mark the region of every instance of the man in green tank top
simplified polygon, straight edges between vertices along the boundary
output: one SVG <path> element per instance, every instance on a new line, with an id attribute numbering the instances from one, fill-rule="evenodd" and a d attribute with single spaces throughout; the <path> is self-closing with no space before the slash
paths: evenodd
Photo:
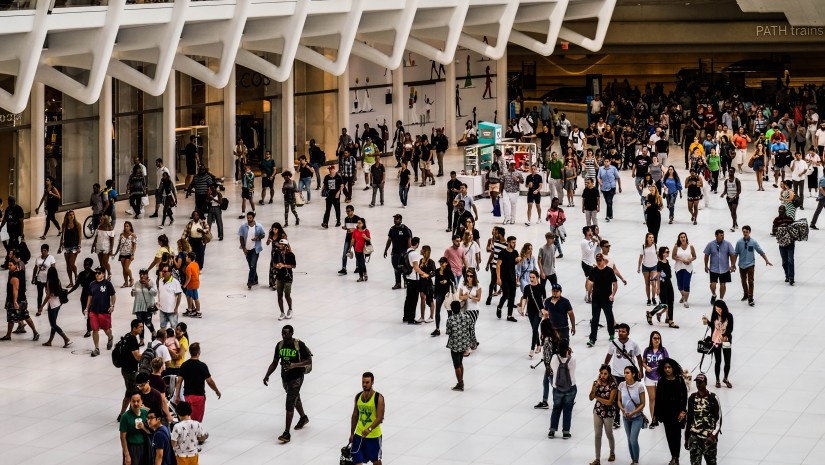
<path id="1" fill-rule="evenodd" d="M 365 372 L 362 376 L 362 392 L 356 395 L 351 422 L 351 434 L 349 440 L 352 452 L 352 461 L 354 465 L 364 464 L 371 462 L 375 465 L 382 465 L 382 434 L 380 426 L 384 418 L 385 405 L 383 396 L 373 390 L 374 376 L 371 372 Z"/>

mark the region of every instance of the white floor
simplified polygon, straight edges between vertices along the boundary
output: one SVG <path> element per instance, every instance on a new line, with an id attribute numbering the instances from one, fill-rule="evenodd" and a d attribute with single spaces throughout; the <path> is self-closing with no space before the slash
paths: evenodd
<path id="1" fill-rule="evenodd" d="M 570 240 L 564 245 L 565 257 L 557 262 L 560 279 L 580 321 L 573 344 L 578 364 L 579 401 L 574 411 L 572 440 L 547 440 L 550 411 L 532 409 L 541 396 L 541 371 L 529 369 L 529 325 L 523 317 L 517 324 L 496 320 L 493 307 L 484 307 L 478 326 L 481 348 L 466 360 L 466 392 L 452 392 L 454 378 L 445 336 L 430 338 L 433 324 L 410 327 L 400 323 L 404 291 L 390 291 L 393 279 L 389 261 L 377 256 L 368 265 L 371 280 L 356 284 L 354 274 L 338 277 L 343 231 L 320 229 L 323 202 L 314 190 L 312 204 L 299 209 L 302 225 L 287 228 L 298 262 L 293 290 L 296 335 L 314 351 L 314 370 L 305 380 L 302 397 L 312 422 L 285 446 L 275 440 L 283 428 L 284 394 L 277 380 L 267 388 L 261 382 L 281 330 L 274 293 L 263 286 L 246 291 L 246 266 L 236 240 L 239 207 L 234 184 L 226 191 L 233 203 L 225 215 L 226 240 L 208 245 L 201 290 L 204 319 L 187 320 L 192 342 L 202 342 L 203 356 L 224 396 L 219 400 L 209 392 L 205 424 L 211 435 L 200 458 L 204 464 L 335 464 L 348 436 L 353 395 L 359 391 L 362 371 L 375 372 L 377 389 L 387 398 L 383 453 L 387 464 L 585 464 L 593 459 L 592 403 L 585 397 L 608 348 L 604 332 L 592 350 L 585 346 L 590 308 L 583 301 L 577 230 L 583 226 L 583 216 L 568 208 Z M 822 288 L 817 276 L 823 269 L 814 245 L 823 241 L 817 231 L 796 249 L 796 287 L 784 284 L 777 246 L 768 233 L 778 204 L 776 188 L 757 193 L 752 173 L 744 174 L 739 224 L 749 224 L 775 266 L 767 269 L 758 258 L 756 308 L 743 305 L 738 281 L 733 282 L 727 300 L 736 318 L 731 389 L 717 390 L 724 410 L 723 433 L 720 438 L 719 463 L 727 465 L 820 464 L 825 451 L 825 394 L 821 394 L 825 315 L 816 303 Z M 120 448 L 115 420 L 122 396 L 122 380 L 106 353 L 93 360 L 86 354 L 92 340 L 82 338 L 84 327 L 76 295 L 61 313 L 60 323 L 74 341 L 74 350 L 44 347 L 20 335 L 0 346 L 0 446 L 5 464 L 119 464 Z M 617 320 L 632 324 L 631 338 L 646 345 L 651 328 L 645 324 L 643 281 L 634 271 L 646 226 L 628 172 L 622 172 L 626 192 L 616 197 L 616 221 L 601 224 L 602 235 L 612 241 L 617 262 L 630 283 L 620 288 L 615 309 Z M 447 245 L 444 176 L 433 186 L 412 188 L 409 208 L 401 211 L 394 174 L 390 176 L 385 207 L 367 208 L 369 197 L 360 178 L 354 203 L 357 214 L 365 215 L 379 251 L 394 212 L 404 213 L 404 222 L 434 250 L 436 259 Z M 700 268 L 694 276 L 691 309 L 676 308 L 679 330 L 658 327 L 671 354 L 690 369 L 699 362 L 694 346 L 704 331 L 699 317 L 709 312 L 707 278 Z M 676 224 L 662 224 L 661 243 L 672 247 L 678 232 L 686 230 L 700 253 L 717 228 L 730 226 L 724 201 L 713 197 L 710 208 L 700 212 L 698 226 L 689 225 L 685 199 L 679 200 Z M 662 428 L 641 433 L 642 463 L 665 463 L 670 459 Z M 135 271 L 150 262 L 158 232 L 155 219 L 136 220 L 140 243 Z M 525 227 L 525 199 L 521 197 L 517 224 L 506 228 L 522 242 L 543 243 L 544 225 Z M 116 334 L 127 332 L 132 301 L 127 290 L 119 290 L 115 318 Z M 273 206 L 258 207 L 260 221 L 266 225 L 284 220 L 279 194 Z M 481 240 L 486 242 L 492 222 L 489 200 L 479 201 Z M 174 238 L 181 234 L 190 199 L 177 208 L 179 221 L 163 232 Z M 624 432 L 616 432 L 617 464 L 630 463 Z M 44 221 L 40 216 L 26 225 L 33 253 Z M 45 334 L 49 324 L 45 315 L 36 319 L 37 328 Z M 457 169 L 461 163 L 458 153 L 448 156 L 449 168 Z M 125 218 L 126 201 L 119 203 L 119 226 Z M 264 283 L 268 261 L 263 256 L 259 268 Z M 807 200 L 803 217 L 811 215 L 814 202 Z M 90 241 L 85 241 L 83 257 L 90 251 Z M 57 248 L 56 235 L 47 242 Z M 124 282 L 116 272 L 115 285 Z"/>

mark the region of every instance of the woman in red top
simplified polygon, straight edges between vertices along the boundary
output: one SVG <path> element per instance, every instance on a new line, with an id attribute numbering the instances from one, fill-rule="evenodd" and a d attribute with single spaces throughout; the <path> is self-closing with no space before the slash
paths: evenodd
<path id="1" fill-rule="evenodd" d="M 367 281 L 368 280 L 365 257 L 365 250 L 366 246 L 371 240 L 370 232 L 366 227 L 365 221 L 363 218 L 359 218 L 356 225 L 356 229 L 352 233 L 350 246 L 354 251 L 356 262 L 356 270 L 359 274 L 359 278 L 357 282 Z"/>

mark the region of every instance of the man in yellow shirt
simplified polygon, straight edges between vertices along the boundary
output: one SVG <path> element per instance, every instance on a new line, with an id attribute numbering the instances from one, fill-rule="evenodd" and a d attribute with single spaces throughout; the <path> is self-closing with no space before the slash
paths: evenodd
<path id="1" fill-rule="evenodd" d="M 362 376 L 362 392 L 356 395 L 354 408 L 351 420 L 351 434 L 349 440 L 352 452 L 352 463 L 356 465 L 365 464 L 370 461 L 375 465 L 382 465 L 382 434 L 380 426 L 384 418 L 385 405 L 383 396 L 373 390 L 374 376 L 371 372 L 365 372 Z"/>

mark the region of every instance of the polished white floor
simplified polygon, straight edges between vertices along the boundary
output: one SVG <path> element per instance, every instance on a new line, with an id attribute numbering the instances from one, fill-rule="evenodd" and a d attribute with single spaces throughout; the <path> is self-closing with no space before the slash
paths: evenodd
<path id="1" fill-rule="evenodd" d="M 306 379 L 301 397 L 312 422 L 285 446 L 275 440 L 283 428 L 284 394 L 277 381 L 266 388 L 261 382 L 281 330 L 274 293 L 263 286 L 246 291 L 246 265 L 237 243 L 239 205 L 234 184 L 226 191 L 233 203 L 225 215 L 226 240 L 208 245 L 201 291 L 204 319 L 187 320 L 192 341 L 202 343 L 203 356 L 224 396 L 219 400 L 209 392 L 205 424 L 211 435 L 201 455 L 202 464 L 334 464 L 348 436 L 353 395 L 360 390 L 360 373 L 371 370 L 388 405 L 384 429 L 384 457 L 387 464 L 585 464 L 593 459 L 592 403 L 587 399 L 588 388 L 608 348 L 603 332 L 596 348 L 585 347 L 590 309 L 583 301 L 577 230 L 583 225 L 583 215 L 567 208 L 569 237 L 557 273 L 580 321 L 573 341 L 579 389 L 570 441 L 546 439 L 550 412 L 531 408 L 541 397 L 541 371 L 529 369 L 529 325 L 523 317 L 516 323 L 496 320 L 492 307 L 484 307 L 478 326 L 481 348 L 466 360 L 466 392 L 450 391 L 455 382 L 445 337 L 430 338 L 433 324 L 411 327 L 400 323 L 404 291 L 392 291 L 391 265 L 378 254 L 369 265 L 369 283 L 355 283 L 356 275 L 339 276 L 343 231 L 320 228 L 323 203 L 319 197 L 299 210 L 302 225 L 287 228 L 298 262 L 293 290 L 296 335 L 314 351 L 314 370 Z M 724 411 L 723 433 L 720 438 L 719 463 L 727 465 L 820 464 L 825 453 L 825 394 L 821 394 L 825 320 L 820 302 L 822 261 L 817 255 L 822 234 L 812 230 L 811 240 L 796 247 L 796 287 L 784 284 L 776 243 L 768 234 L 778 201 L 776 188 L 757 193 L 753 174 L 745 173 L 739 225 L 749 224 L 775 266 L 769 269 L 758 259 L 756 307 L 743 306 L 738 281 L 731 284 L 727 299 L 736 318 L 731 389 L 717 389 Z M 60 315 L 60 323 L 74 341 L 74 350 L 47 348 L 20 335 L 0 345 L 0 448 L 4 464 L 116 464 L 121 460 L 115 418 L 122 398 L 122 379 L 105 353 L 95 360 L 86 355 L 92 340 L 82 338 L 84 327 L 75 295 Z M 651 328 L 645 324 L 643 281 L 634 271 L 646 226 L 628 172 L 622 172 L 626 192 L 616 197 L 616 221 L 601 224 L 601 234 L 612 242 L 617 262 L 630 283 L 620 288 L 615 309 L 617 320 L 632 324 L 631 338 L 646 345 Z M 450 243 L 445 231 L 445 176 L 434 186 L 412 188 L 409 208 L 401 210 L 392 174 L 385 207 L 367 208 L 369 200 L 360 178 L 353 203 L 357 213 L 366 217 L 379 251 L 394 213 L 403 213 L 406 225 L 438 254 Z M 690 309 L 676 308 L 678 330 L 659 327 L 669 352 L 690 369 L 700 361 L 694 345 L 704 332 L 699 318 L 710 311 L 707 277 L 700 269 L 695 275 Z M 701 211 L 698 226 L 690 225 L 684 199 L 679 201 L 675 225 L 662 224 L 661 242 L 671 247 L 679 231 L 686 231 L 700 253 L 717 228 L 730 226 L 724 201 L 712 198 L 710 207 Z M 662 429 L 641 432 L 642 464 L 666 463 L 670 459 Z M 136 220 L 140 243 L 135 271 L 150 262 L 159 232 L 154 219 Z M 507 232 L 536 245 L 542 243 L 546 225 L 525 226 L 525 197 L 520 199 L 517 225 L 507 226 Z M 115 325 L 118 335 L 127 331 L 132 301 L 127 290 L 119 289 Z M 274 205 L 258 207 L 260 221 L 266 225 L 284 218 L 279 194 Z M 489 199 L 478 202 L 483 243 L 492 225 Z M 180 236 L 190 199 L 177 208 L 178 221 L 163 232 L 174 238 Z M 629 464 L 625 435 L 620 429 L 616 436 L 617 464 Z M 43 225 L 42 216 L 27 222 L 33 252 Z M 462 162 L 457 152 L 448 157 L 449 168 L 457 169 Z M 269 259 L 262 258 L 258 268 L 264 282 Z M 45 315 L 35 321 L 45 335 L 49 324 Z M 119 226 L 125 218 L 126 201 L 119 203 Z M 805 217 L 812 214 L 813 201 L 806 200 Z M 124 282 L 116 271 L 115 285 Z M 56 235 L 47 239 L 56 248 Z M 91 241 L 84 242 L 85 257 Z"/>

